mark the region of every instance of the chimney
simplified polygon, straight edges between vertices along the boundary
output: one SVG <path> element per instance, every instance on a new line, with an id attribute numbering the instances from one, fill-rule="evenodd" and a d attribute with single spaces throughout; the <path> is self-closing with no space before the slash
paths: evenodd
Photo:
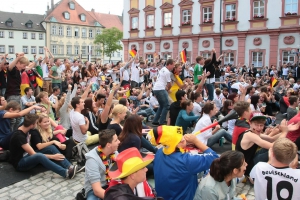
<path id="1" fill-rule="evenodd" d="M 53 11 L 54 7 L 54 0 L 51 0 L 51 8 Z"/>
<path id="2" fill-rule="evenodd" d="M 49 2 L 47 2 L 47 11 L 49 11 Z"/>
<path id="3" fill-rule="evenodd" d="M 21 12 L 22 13 L 23 13 L 22 9 Z"/>
<path id="4" fill-rule="evenodd" d="M 96 11 L 92 8 L 91 11 L 94 12 Z"/>

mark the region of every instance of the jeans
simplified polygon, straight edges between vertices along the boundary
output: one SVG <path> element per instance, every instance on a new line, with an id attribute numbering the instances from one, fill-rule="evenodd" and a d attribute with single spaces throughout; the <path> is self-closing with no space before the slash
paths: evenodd
<path id="1" fill-rule="evenodd" d="M 208 139 L 207 144 L 208 147 L 212 147 L 214 144 L 218 142 L 220 138 L 225 137 L 225 139 L 231 143 L 232 141 L 232 137 L 228 132 L 223 129 L 221 129 L 218 131 Z"/>
<path id="2" fill-rule="evenodd" d="M 49 145 L 51 146 L 48 146 L 42 149 L 37 151 L 38 152 L 44 154 L 48 154 L 52 155 L 57 154 L 61 154 L 61 153 L 57 148 L 57 147 L 53 145 Z M 61 166 L 66 169 L 67 169 L 71 166 L 70 162 L 66 159 L 59 161 L 55 161 L 55 163 L 59 164 Z"/>
<path id="3" fill-rule="evenodd" d="M 208 100 L 213 101 L 214 97 L 214 83 L 210 83 L 205 85 L 207 86 L 206 87 L 208 91 Z"/>
<path id="4" fill-rule="evenodd" d="M 0 142 L 0 147 L 1 147 L 6 150 L 9 150 L 10 140 L 12 136 L 12 133 L 10 133 L 10 134 L 5 136 Z"/>
<path id="5" fill-rule="evenodd" d="M 21 117 L 17 118 L 11 118 L 10 126 L 11 130 L 11 132 L 12 132 L 18 129 L 19 126 L 21 122 Z M 21 96 L 17 95 L 10 95 L 12 96 L 8 96 L 7 101 L 7 102 L 14 101 L 18 102 L 21 106 L 22 105 L 21 100 Z"/>
<path id="6" fill-rule="evenodd" d="M 94 194 L 93 190 L 91 190 L 87 193 L 86 198 L 86 200 L 102 200 Z"/>
<path id="7" fill-rule="evenodd" d="M 158 123 L 159 121 L 159 124 L 164 124 L 170 106 L 168 98 L 168 92 L 165 90 L 155 90 L 153 91 L 159 103 L 159 107 L 153 120 L 153 123 Z"/>
<path id="8" fill-rule="evenodd" d="M 40 153 L 37 153 L 33 155 L 27 155 L 20 160 L 18 164 L 17 169 L 19 171 L 27 171 L 33 168 L 39 164 L 41 164 L 47 169 L 51 170 L 56 173 L 63 177 L 66 177 L 67 175 L 67 169 L 64 168 L 47 158 L 44 154 Z"/>

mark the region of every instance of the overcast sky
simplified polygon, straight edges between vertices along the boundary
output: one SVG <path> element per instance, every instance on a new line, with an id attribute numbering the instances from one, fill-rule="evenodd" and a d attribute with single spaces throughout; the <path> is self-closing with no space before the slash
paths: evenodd
<path id="1" fill-rule="evenodd" d="M 25 13 L 41 14 L 45 14 L 45 13 L 47 6 L 48 1 L 51 8 L 51 0 L 0 0 L 0 10 L 2 11 L 15 12 L 19 12 L 23 11 Z M 93 8 L 98 12 L 103 13 L 108 13 L 113 14 L 122 15 L 123 7 L 123 0 L 76 0 L 83 8 L 89 11 Z M 60 0 L 54 0 L 54 4 L 58 2 Z"/>

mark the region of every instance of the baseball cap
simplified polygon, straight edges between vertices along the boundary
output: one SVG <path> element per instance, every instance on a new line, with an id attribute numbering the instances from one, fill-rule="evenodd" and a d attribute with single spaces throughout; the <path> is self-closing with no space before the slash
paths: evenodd
<path id="1" fill-rule="evenodd" d="M 262 114 L 262 113 L 258 111 L 255 111 L 251 113 L 250 117 L 250 121 L 252 121 L 256 119 L 262 119 L 266 120 L 266 116 Z"/>

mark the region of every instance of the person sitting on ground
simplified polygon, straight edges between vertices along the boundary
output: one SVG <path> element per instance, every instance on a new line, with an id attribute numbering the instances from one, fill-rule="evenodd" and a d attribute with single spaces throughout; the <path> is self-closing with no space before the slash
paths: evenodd
<path id="1" fill-rule="evenodd" d="M 123 106 L 125 105 L 117 104 L 113 109 L 111 114 L 112 118 L 113 119 L 107 127 L 107 129 L 114 129 L 116 132 L 117 136 L 119 136 L 123 128 L 123 126 L 119 123 L 124 120 L 127 113 L 127 107 Z"/>
<path id="2" fill-rule="evenodd" d="M 48 93 L 46 92 L 40 92 L 37 96 L 36 98 L 40 101 L 39 105 L 40 104 L 47 108 L 47 113 L 52 120 L 56 120 L 55 119 L 54 113 L 52 107 L 52 103 L 49 99 L 48 97 Z M 58 102 L 57 100 L 56 103 Z"/>
<path id="3" fill-rule="evenodd" d="M 234 104 L 234 108 L 233 108 L 237 113 L 239 117 L 236 121 L 235 124 L 232 134 L 232 150 L 235 150 L 236 143 L 240 134 L 249 129 L 250 127 L 249 121 L 251 113 L 250 104 L 249 102 L 243 101 L 239 101 Z"/>
<path id="4" fill-rule="evenodd" d="M 7 104 L 7 102 L 5 98 L 6 97 L 0 96 L 0 110 L 4 110 Z"/>
<path id="5" fill-rule="evenodd" d="M 175 126 L 177 118 L 177 117 L 181 109 L 181 107 L 180 105 L 182 101 L 187 99 L 187 95 L 185 91 L 183 90 L 178 90 L 175 95 L 177 101 L 173 102 L 170 106 L 169 121 L 168 125 L 169 125 Z"/>
<path id="6" fill-rule="evenodd" d="M 209 147 L 211 147 L 215 144 L 223 137 L 225 137 L 225 139 L 231 143 L 232 139 L 232 137 L 225 129 L 221 129 L 220 125 L 217 125 L 214 129 L 213 131 L 212 128 L 211 128 L 206 131 L 202 132 L 202 133 L 197 135 L 197 138 L 203 143 Z M 202 116 L 198 122 L 197 123 L 193 132 L 194 133 L 195 133 L 208 126 L 212 124 L 212 122 L 211 118 L 217 114 L 218 112 L 217 108 L 214 102 L 207 102 L 204 106 L 202 110 Z M 213 121 L 216 122 L 216 120 Z"/>
<path id="7" fill-rule="evenodd" d="M 299 169 L 293 169 L 289 167 L 290 163 L 294 160 L 297 154 L 297 147 L 293 142 L 286 138 L 280 138 L 274 142 L 273 146 L 269 150 L 269 163 L 261 162 L 257 163 L 253 168 L 250 173 L 251 178 L 254 182 L 254 191 L 256 199 L 270 199 L 274 200 L 283 199 L 300 199 L 299 183 L 298 182 L 300 178 L 300 173 Z"/>
<path id="8" fill-rule="evenodd" d="M 77 165 L 72 165 L 67 161 L 63 155 L 59 153 L 53 154 L 48 154 L 48 150 L 44 155 L 43 153 L 35 152 L 28 142 L 27 138 L 29 137 L 28 133 L 31 129 L 35 129 L 38 117 L 37 115 L 33 114 L 27 114 L 24 118 L 24 122 L 22 126 L 17 129 L 19 130 L 14 131 L 10 141 L 10 162 L 14 167 L 18 171 L 27 171 L 33 168 L 39 164 L 43 165 L 45 168 L 50 170 L 56 173 L 65 178 L 68 177 L 71 179 L 76 175 L 77 169 Z"/>
<path id="9" fill-rule="evenodd" d="M 10 102 L 6 104 L 5 110 L 0 110 L 0 147 L 1 147 L 6 150 L 9 150 L 10 146 L 10 140 L 12 135 L 10 127 L 10 119 L 15 118 L 21 117 L 27 114 L 33 110 L 36 109 L 40 109 L 40 107 L 35 105 L 30 107 L 23 110 L 21 110 L 21 107 L 19 103 L 15 101 L 10 101 Z"/>
<path id="10" fill-rule="evenodd" d="M 120 142 L 114 130 L 110 129 L 107 129 L 99 132 L 99 145 L 86 154 L 85 173 L 85 182 L 84 187 L 87 200 L 104 199 L 104 195 L 105 191 L 108 187 L 108 185 L 111 179 L 108 174 L 108 169 L 111 164 L 115 162 L 117 151 Z"/>
<path id="11" fill-rule="evenodd" d="M 33 96 L 33 92 L 32 88 L 28 87 L 27 86 L 24 90 L 25 96 L 24 94 L 21 98 L 22 104 L 22 109 L 25 109 L 36 104 L 35 97 Z M 35 113 L 35 110 L 33 110 L 31 111 L 29 112 L 33 114 Z"/>
<path id="12" fill-rule="evenodd" d="M 105 192 L 104 200 L 140 200 L 145 199 L 149 200 L 156 199 L 150 190 L 144 191 L 145 195 L 140 194 L 141 188 L 137 187 L 140 183 L 146 182 L 146 174 L 147 170 L 146 166 L 150 164 L 154 159 L 154 154 L 148 154 L 140 153 L 137 148 L 132 147 L 132 148 L 127 149 L 122 152 L 118 155 L 114 164 L 110 168 L 108 174 L 111 179 L 121 179 L 121 184 L 117 184 L 108 188 Z M 141 196 L 145 196 L 147 198 L 139 197 Z"/>
<path id="13" fill-rule="evenodd" d="M 187 128 L 193 126 L 196 121 L 199 117 L 194 115 L 193 110 L 193 106 L 194 108 L 193 102 L 189 100 L 186 100 L 181 102 L 181 106 L 182 110 L 179 113 L 177 117 L 175 125 L 177 126 L 181 126 L 183 129 L 183 133 L 185 134 L 187 130 Z"/>
<path id="14" fill-rule="evenodd" d="M 193 199 L 198 183 L 197 174 L 203 171 L 208 170 L 213 160 L 219 156 L 216 153 L 204 144 L 193 134 L 187 134 L 183 136 L 183 132 L 181 127 L 173 126 L 159 126 L 149 131 L 148 137 L 152 145 L 156 145 L 160 144 L 164 146 L 155 153 L 154 167 L 155 187 L 158 195 L 166 199 L 170 200 Z M 185 153 L 187 142 L 196 146 L 196 148 L 203 152 L 204 156 L 200 155 L 193 155 L 189 153 Z"/>
<path id="15" fill-rule="evenodd" d="M 289 130 L 290 131 L 295 130 L 299 128 L 299 124 L 291 124 L 287 126 L 286 120 L 283 120 L 280 125 L 281 133 L 276 134 L 270 133 L 270 135 L 264 134 L 263 130 L 266 121 L 266 117 L 261 113 L 256 111 L 251 113 L 250 120 L 250 129 L 239 135 L 236 145 L 236 150 L 240 151 L 244 154 L 246 162 L 248 164 L 245 175 L 249 176 L 249 174 L 254 165 L 260 162 L 268 162 L 268 151 L 272 146 L 274 141 L 280 138 L 285 138 Z"/>
<path id="16" fill-rule="evenodd" d="M 292 119 L 296 114 L 297 116 L 298 111 L 297 108 L 299 104 L 299 101 L 297 96 L 290 96 L 288 100 L 290 105 L 289 106 L 287 110 L 287 120 L 288 120 Z"/>
<path id="17" fill-rule="evenodd" d="M 234 198 L 238 181 L 237 179 L 243 177 L 246 169 L 247 164 L 244 157 L 243 153 L 236 151 L 227 151 L 221 154 L 220 158 L 214 160 L 211 165 L 209 174 L 201 181 L 196 191 L 195 195 L 194 200 L 207 200 L 232 199 Z"/>

